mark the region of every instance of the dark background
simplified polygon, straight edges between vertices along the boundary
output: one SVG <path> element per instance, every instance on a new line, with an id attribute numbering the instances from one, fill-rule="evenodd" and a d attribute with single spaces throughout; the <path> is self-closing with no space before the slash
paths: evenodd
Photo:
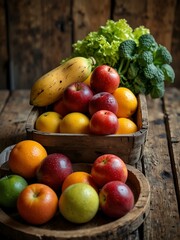
<path id="1" fill-rule="evenodd" d="M 180 40 L 179 36 L 180 32 L 180 0 L 85 0 L 0 0 L 0 89 L 29 89 L 34 81 L 43 74 L 57 66 L 63 58 L 70 56 L 72 49 L 72 44 L 78 40 L 83 38 L 91 31 L 95 31 L 109 19 L 117 20 L 124 17 L 132 28 L 142 25 L 148 27 L 158 43 L 166 46 L 170 51 L 173 57 L 173 67 L 177 76 L 175 82 L 172 86 L 180 87 L 180 53 L 179 46 Z"/>

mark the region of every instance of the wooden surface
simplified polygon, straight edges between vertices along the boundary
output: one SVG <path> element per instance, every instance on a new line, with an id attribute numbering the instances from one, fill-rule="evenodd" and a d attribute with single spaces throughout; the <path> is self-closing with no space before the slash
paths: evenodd
<path id="1" fill-rule="evenodd" d="M 30 88 L 33 82 L 44 73 L 56 67 L 63 58 L 70 56 L 72 49 L 72 44 L 78 40 L 82 39 L 91 31 L 95 31 L 109 19 L 117 20 L 124 17 L 133 28 L 142 25 L 148 27 L 158 42 L 166 46 L 171 51 L 173 58 L 173 65 L 177 77 L 174 85 L 180 87 L 180 70 L 179 66 L 180 58 L 180 49 L 179 51 L 180 40 L 179 36 L 180 32 L 179 24 L 180 20 L 180 2 L 177 0 L 130 0 L 126 1 L 122 0 L 98 0 L 98 5 L 96 0 L 53 0 L 49 1 L 33 0 L 29 1 L 25 0 L 0 0 L 0 70 L 1 74 L 0 89 L 17 89 Z"/>
<path id="2" fill-rule="evenodd" d="M 147 98 L 149 118 L 149 124 L 148 139 L 147 139 L 142 160 L 135 166 L 144 173 L 150 183 L 151 191 L 151 197 L 150 212 L 144 223 L 134 232 L 128 236 L 125 240 L 153 240 L 155 239 L 176 240 L 180 239 L 180 223 L 179 219 L 180 215 L 180 91 L 174 88 L 166 89 L 166 93 L 164 99 L 158 99 L 154 100 Z M 18 90 L 11 93 L 4 91 L 0 91 L 0 152 L 6 147 L 15 143 L 25 138 L 25 125 L 28 115 L 31 111 L 31 107 L 29 104 L 29 90 Z"/>

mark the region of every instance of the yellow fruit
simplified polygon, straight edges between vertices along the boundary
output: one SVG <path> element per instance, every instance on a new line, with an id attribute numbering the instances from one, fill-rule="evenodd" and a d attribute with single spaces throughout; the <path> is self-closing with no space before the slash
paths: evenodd
<path id="1" fill-rule="evenodd" d="M 17 174 L 25 178 L 30 178 L 35 177 L 37 169 L 43 160 L 47 155 L 47 153 L 44 147 L 39 143 L 35 141 L 31 140 L 25 140 L 18 142 L 13 148 L 10 153 L 9 159 L 8 162 L 9 167 L 12 172 Z"/>
<path id="2" fill-rule="evenodd" d="M 131 117 L 136 111 L 138 104 L 137 99 L 133 92 L 129 89 L 124 87 L 119 87 L 114 91 L 113 95 L 117 101 L 118 105 L 118 108 L 117 117 L 120 118 L 124 117 L 127 118 Z"/>
<path id="3" fill-rule="evenodd" d="M 74 223 L 85 223 L 91 220 L 96 214 L 99 208 L 99 198 L 97 193 L 95 189 L 91 186 L 85 183 L 75 183 L 66 188 L 61 195 L 59 201 L 59 205 L 60 213 L 68 220 Z"/>
<path id="4" fill-rule="evenodd" d="M 77 112 L 73 112 L 68 114 L 62 119 L 60 126 L 60 132 L 63 133 L 70 133 L 85 134 L 89 133 L 89 119 L 85 114 Z"/>
<path id="5" fill-rule="evenodd" d="M 74 82 L 83 82 L 90 74 L 92 70 L 92 66 L 94 63 L 92 58 L 86 59 L 88 58 L 80 57 L 74 57 L 67 61 L 62 64 L 56 68 L 47 73 L 37 80 L 36 81 L 33 85 L 31 89 L 30 96 L 30 104 L 36 106 L 42 107 L 43 106 L 47 106 L 55 102 L 59 99 L 60 99 L 66 87 L 70 84 Z"/>
<path id="6" fill-rule="evenodd" d="M 119 125 L 119 127 L 116 133 L 117 134 L 129 134 L 134 133 L 138 131 L 137 125 L 131 120 L 127 118 L 120 118 L 118 119 Z"/>
<path id="7" fill-rule="evenodd" d="M 58 133 L 59 131 L 60 124 L 62 120 L 62 116 L 56 112 L 50 111 L 48 112 L 42 113 L 37 119 L 35 125 L 36 130 L 38 130 L 44 132 L 54 133 Z"/>
<path id="8" fill-rule="evenodd" d="M 90 80 L 92 73 L 90 73 L 90 74 L 86 79 L 84 82 L 86 84 L 89 86 L 90 86 Z"/>

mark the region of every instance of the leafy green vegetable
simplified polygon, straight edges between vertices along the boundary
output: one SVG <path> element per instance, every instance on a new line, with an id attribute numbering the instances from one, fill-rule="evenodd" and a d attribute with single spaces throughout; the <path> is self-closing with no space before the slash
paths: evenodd
<path id="1" fill-rule="evenodd" d="M 146 28 L 142 26 L 133 30 L 130 26 L 125 19 L 121 19 L 118 21 L 108 20 L 105 25 L 100 27 L 97 32 L 91 32 L 82 40 L 80 40 L 73 44 L 73 50 L 72 57 L 78 56 L 82 56 L 86 57 L 93 56 L 95 59 L 97 64 L 96 65 L 106 64 L 113 67 L 116 67 L 117 63 L 118 63 L 120 58 L 119 53 L 119 47 L 122 42 L 126 40 L 134 40 L 137 44 L 138 42 L 138 37 L 145 33 L 149 33 L 149 29 Z"/>
<path id="2" fill-rule="evenodd" d="M 132 29 L 125 19 L 121 19 L 118 21 L 108 20 L 105 25 L 99 27 L 98 31 L 89 33 L 84 39 L 80 40 L 73 44 L 73 50 L 71 58 L 76 56 L 93 57 L 96 62 L 95 66 L 106 64 L 116 69 L 120 76 L 121 81 L 120 85 L 128 88 L 136 94 L 142 93 L 146 94 L 150 94 L 152 98 L 158 98 L 163 96 L 165 91 L 164 87 L 166 82 L 170 83 L 174 82 L 175 76 L 174 70 L 170 65 L 172 62 L 172 57 L 167 48 L 157 43 L 154 37 L 150 33 L 149 29 L 142 26 Z"/>

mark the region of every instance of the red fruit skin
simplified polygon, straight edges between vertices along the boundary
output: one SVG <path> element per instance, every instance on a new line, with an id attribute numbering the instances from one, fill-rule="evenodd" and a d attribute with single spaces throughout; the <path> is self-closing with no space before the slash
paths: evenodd
<path id="1" fill-rule="evenodd" d="M 104 186 L 107 183 L 111 181 L 116 181 L 114 180 L 120 181 L 124 183 L 126 182 L 128 176 L 128 172 L 126 164 L 123 161 L 123 160 L 116 155 L 112 154 L 104 154 L 100 156 L 94 161 L 94 162 L 91 169 L 91 174 L 94 180 L 100 188 Z"/>
<path id="2" fill-rule="evenodd" d="M 100 191 L 99 195 L 100 207 L 104 214 L 110 217 L 114 218 L 118 218 L 122 217 L 128 213 L 134 206 L 134 196 L 132 191 L 126 184 L 119 181 L 111 181 L 103 186 L 103 187 Z"/>
<path id="3" fill-rule="evenodd" d="M 102 135 L 115 134 L 117 130 L 119 125 L 117 116 L 112 112 L 107 110 L 100 110 L 96 112 L 92 115 L 92 116 L 90 120 L 89 126 L 90 130 L 91 133 L 97 135 Z"/>
<path id="4" fill-rule="evenodd" d="M 79 112 L 84 113 L 88 111 L 89 102 L 90 100 L 93 96 L 93 92 L 90 87 L 86 84 L 82 82 L 75 82 L 71 84 L 65 89 L 65 90 L 63 94 L 63 101 L 66 107 L 72 112 Z"/>
<path id="5" fill-rule="evenodd" d="M 118 110 L 118 104 L 116 100 L 112 94 L 107 92 L 101 92 L 94 95 L 89 102 L 89 111 L 90 115 L 92 115 L 96 112 L 100 110 L 108 110 L 116 114 Z"/>
<path id="6" fill-rule="evenodd" d="M 53 104 L 53 111 L 57 112 L 58 113 L 63 117 L 69 113 L 70 113 L 70 110 L 68 110 L 64 103 L 62 98 L 60 99 L 56 102 Z"/>
<path id="7" fill-rule="evenodd" d="M 117 71 L 113 68 L 107 65 L 100 65 L 95 68 L 91 76 L 90 81 L 90 85 L 92 89 L 95 93 L 102 92 L 106 92 L 113 93 L 118 87 L 120 83 L 120 77 Z"/>
<path id="8" fill-rule="evenodd" d="M 43 161 L 37 170 L 36 175 L 38 182 L 45 184 L 52 188 L 52 189 L 56 191 L 60 189 L 64 180 L 67 176 L 73 172 L 72 164 L 69 158 L 66 156 L 60 153 L 51 153 L 53 154 L 49 154 Z"/>

